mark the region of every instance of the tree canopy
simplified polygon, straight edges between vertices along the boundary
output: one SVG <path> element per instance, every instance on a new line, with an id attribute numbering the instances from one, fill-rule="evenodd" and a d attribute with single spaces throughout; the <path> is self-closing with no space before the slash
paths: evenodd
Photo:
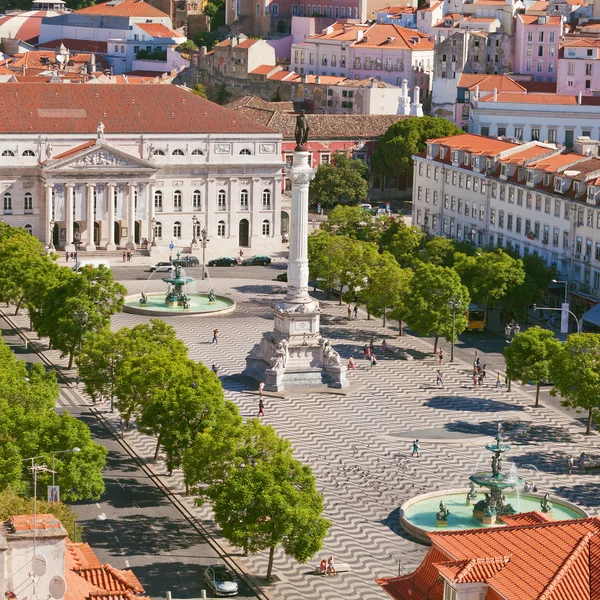
<path id="1" fill-rule="evenodd" d="M 463 131 L 446 119 L 436 117 L 424 116 L 422 117 L 400 120 L 390 126 L 379 143 L 371 159 L 371 165 L 373 170 L 378 173 L 389 176 L 412 175 L 413 163 L 412 156 L 424 152 L 426 140 L 464 134 Z"/>

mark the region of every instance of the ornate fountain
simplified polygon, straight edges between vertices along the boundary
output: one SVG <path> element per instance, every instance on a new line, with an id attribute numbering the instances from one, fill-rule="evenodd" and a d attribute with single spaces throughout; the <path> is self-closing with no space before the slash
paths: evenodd
<path id="1" fill-rule="evenodd" d="M 163 282 L 167 283 L 167 294 L 165 298 L 165 303 L 169 306 L 183 306 L 185 310 L 190 308 L 190 301 L 185 288 L 188 283 L 194 283 L 194 278 L 186 276 L 182 271 L 182 265 L 177 261 L 175 268 L 175 277 L 163 278 Z M 177 256 L 179 259 L 179 254 Z"/>
<path id="2" fill-rule="evenodd" d="M 473 509 L 473 517 L 478 521 L 486 525 L 491 525 L 496 523 L 497 518 L 507 515 L 516 514 L 516 510 L 506 500 L 504 491 L 520 486 L 523 482 L 523 478 L 519 477 L 513 468 L 508 474 L 503 472 L 503 454 L 511 449 L 509 445 L 503 443 L 502 434 L 502 427 L 499 423 L 497 435 L 494 442 L 486 445 L 486 450 L 493 452 L 491 472 L 479 472 L 468 477 L 472 483 L 489 489 L 489 492 L 484 492 L 485 499 L 476 502 Z M 474 487 L 471 485 L 471 490 L 467 497 L 468 502 L 475 499 Z"/>

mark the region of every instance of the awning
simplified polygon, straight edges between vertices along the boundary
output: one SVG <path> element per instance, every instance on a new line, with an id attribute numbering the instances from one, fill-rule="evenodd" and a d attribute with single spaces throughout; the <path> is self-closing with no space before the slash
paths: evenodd
<path id="1" fill-rule="evenodd" d="M 591 324 L 595 326 L 600 327 L 600 302 L 583 314 L 582 320 Z"/>

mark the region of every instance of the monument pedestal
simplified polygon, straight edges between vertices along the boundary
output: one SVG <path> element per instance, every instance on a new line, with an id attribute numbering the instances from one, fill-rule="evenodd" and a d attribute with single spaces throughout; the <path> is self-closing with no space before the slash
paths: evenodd
<path id="1" fill-rule="evenodd" d="M 345 388 L 348 384 L 346 367 L 342 365 L 340 356 L 319 332 L 320 307 L 317 301 L 311 298 L 308 292 L 308 186 L 316 171 L 308 165 L 309 153 L 303 148 L 297 148 L 293 156 L 293 164 L 287 171 L 292 184 L 292 202 L 287 294 L 283 300 L 273 305 L 274 315 L 274 331 L 265 333 L 260 342 L 256 344 L 246 359 L 246 367 L 244 374 L 264 383 L 264 390 L 276 392 L 296 388 Z"/>

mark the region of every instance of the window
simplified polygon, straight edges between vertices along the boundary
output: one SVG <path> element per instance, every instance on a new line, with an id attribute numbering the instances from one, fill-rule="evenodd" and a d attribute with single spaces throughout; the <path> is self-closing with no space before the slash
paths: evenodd
<path id="1" fill-rule="evenodd" d="M 10 193 L 5 193 L 4 196 L 4 212 L 12 212 L 12 197 Z"/>
<path id="2" fill-rule="evenodd" d="M 591 63 L 586 63 L 585 68 L 585 75 L 589 75 L 588 76 L 593 74 L 593 64 Z"/>
<path id="3" fill-rule="evenodd" d="M 560 233 L 558 228 L 554 228 L 553 231 L 553 235 L 552 244 L 554 247 L 558 247 L 559 243 L 559 233 Z"/>
<path id="4" fill-rule="evenodd" d="M 499 228 L 504 228 L 504 211 L 500 210 L 498 214 L 498 224 Z"/>
<path id="5" fill-rule="evenodd" d="M 191 154 L 194 156 L 199 155 L 204 155 L 203 151 L 199 149 L 194 149 Z"/>
<path id="6" fill-rule="evenodd" d="M 268 220 L 263 220 L 262 225 L 262 237 L 266 237 L 270 236 L 270 221 Z"/>
<path id="7" fill-rule="evenodd" d="M 520 190 L 520 188 L 517 192 L 517 204 L 518 206 L 522 206 L 523 204 L 523 190 Z"/>
<path id="8" fill-rule="evenodd" d="M 539 73 L 543 72 L 543 62 L 544 61 L 538 60 L 536 66 L 536 71 Z"/>
<path id="9" fill-rule="evenodd" d="M 241 150 L 240 149 L 239 155 L 252 155 L 252 153 L 250 149 L 245 148 Z"/>
<path id="10" fill-rule="evenodd" d="M 527 34 L 527 41 L 529 42 L 533 42 L 533 33 L 532 31 L 528 31 Z"/>
<path id="11" fill-rule="evenodd" d="M 162 223 L 157 221 L 155 225 L 155 230 L 154 228 L 156 238 L 161 239 L 162 239 Z"/>
<path id="12" fill-rule="evenodd" d="M 158 212 L 162 212 L 163 208 L 163 195 L 161 191 L 156 191 L 154 195 L 154 202 L 155 210 Z"/>
<path id="13" fill-rule="evenodd" d="M 31 224 L 26 224 L 24 227 L 24 228 L 29 235 L 33 235 L 32 226 Z"/>
<path id="14" fill-rule="evenodd" d="M 591 80 L 587 79 L 585 81 L 585 89 L 591 89 Z"/>
<path id="15" fill-rule="evenodd" d="M 554 33 L 553 31 L 549 33 L 549 43 L 554 43 L 555 41 L 555 31 Z"/>
<path id="16" fill-rule="evenodd" d="M 177 221 L 176 221 L 173 226 L 173 236 L 176 238 L 181 238 L 182 236 L 182 227 L 181 222 Z"/>
<path id="17" fill-rule="evenodd" d="M 569 235 L 568 231 L 563 231 L 563 248 L 564 250 L 568 250 L 569 246 Z"/>
<path id="18" fill-rule="evenodd" d="M 25 156 L 32 157 L 36 156 L 35 152 L 32 150 L 28 150 L 30 149 L 23 151 L 22 156 Z"/>
<path id="19" fill-rule="evenodd" d="M 554 216 L 556 217 L 560 217 L 560 207 L 561 205 L 559 200 L 555 200 L 554 205 Z"/>
<path id="20" fill-rule="evenodd" d="M 495 224 L 496 218 L 496 211 L 495 209 L 491 209 L 490 212 L 490 224 Z"/>
<path id="21" fill-rule="evenodd" d="M 522 225 L 522 218 L 518 216 L 516 217 L 515 226 L 515 232 L 519 234 L 521 233 Z"/>
<path id="22" fill-rule="evenodd" d="M 575 63 L 571 62 L 569 62 L 568 65 L 568 73 L 567 73 L 569 76 L 573 76 L 574 74 L 574 69 Z"/>
<path id="23" fill-rule="evenodd" d="M 535 210 L 537 211 L 541 211 L 542 207 L 542 196 L 538 194 L 536 195 Z"/>
<path id="24" fill-rule="evenodd" d="M 526 69 L 525 67 L 526 72 L 531 72 L 532 70 L 532 61 L 531 59 L 527 59 L 526 62 Z"/>
<path id="25" fill-rule="evenodd" d="M 249 210 L 249 194 L 247 189 L 242 189 L 240 193 L 240 209 L 243 210 Z"/>
<path id="26" fill-rule="evenodd" d="M 542 243 L 546 245 L 549 243 L 549 227 L 548 225 L 544 225 L 543 234 Z"/>
<path id="27" fill-rule="evenodd" d="M 507 217 L 507 223 L 506 227 L 508 231 L 512 231 L 513 227 L 513 216 L 512 214 L 508 214 Z"/>
<path id="28" fill-rule="evenodd" d="M 153 156 L 165 156 L 165 151 L 159 148 L 153 151 Z"/>
<path id="29" fill-rule="evenodd" d="M 544 212 L 548 214 L 551 212 L 551 200 L 549 197 L 545 197 L 544 206 Z"/>
<path id="30" fill-rule="evenodd" d="M 193 210 L 197 211 L 201 210 L 201 192 L 198 190 L 194 190 L 193 195 Z"/>
<path id="31" fill-rule="evenodd" d="M 526 55 L 528 56 L 532 56 L 532 44 L 528 44 L 526 50 Z"/>
<path id="32" fill-rule="evenodd" d="M 217 236 L 220 237 L 225 237 L 226 235 L 226 226 L 225 221 L 222 220 L 218 222 L 217 227 Z"/>
<path id="33" fill-rule="evenodd" d="M 177 156 L 184 156 L 185 154 L 183 150 L 181 149 L 176 149 L 172 151 L 172 155 Z"/>
<path id="34" fill-rule="evenodd" d="M 225 190 L 220 189 L 218 193 L 217 200 L 218 198 L 218 205 L 217 207 L 219 211 L 224 211 L 227 209 L 226 202 L 226 194 Z"/>
<path id="35" fill-rule="evenodd" d="M 24 194 L 24 209 L 27 213 L 27 211 L 32 211 L 33 209 L 33 203 L 32 194 L 28 192 Z"/>
<path id="36" fill-rule="evenodd" d="M 268 189 L 264 189 L 262 193 L 262 208 L 265 209 L 271 209 L 271 191 Z"/>
<path id="37" fill-rule="evenodd" d="M 181 191 L 177 190 L 174 193 L 173 198 L 173 202 L 174 210 L 177 211 L 181 211 L 182 209 L 182 195 Z"/>
<path id="38" fill-rule="evenodd" d="M 13 157 L 15 156 L 15 153 L 11 150 L 5 150 L 2 152 L 2 156 L 6 156 Z"/>
<path id="39" fill-rule="evenodd" d="M 539 141 L 540 137 L 540 129 L 538 128 L 532 128 L 531 133 L 531 137 L 532 141 Z"/>
<path id="40" fill-rule="evenodd" d="M 515 127 L 514 130 L 514 136 L 517 140 L 521 141 L 523 138 L 523 128 L 521 127 Z"/>
<path id="41" fill-rule="evenodd" d="M 140 51 L 140 46 L 135 44 L 133 50 L 135 55 L 137 55 Z"/>

